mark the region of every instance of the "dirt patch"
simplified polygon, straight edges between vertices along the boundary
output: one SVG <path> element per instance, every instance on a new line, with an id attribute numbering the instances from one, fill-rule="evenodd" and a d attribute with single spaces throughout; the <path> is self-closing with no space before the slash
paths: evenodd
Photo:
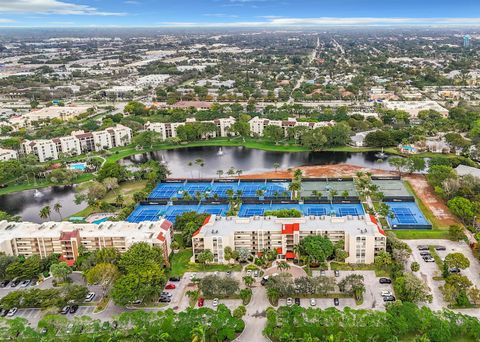
<path id="1" fill-rule="evenodd" d="M 291 178 L 295 169 L 301 169 L 303 172 L 303 177 L 317 177 L 321 178 L 326 177 L 351 177 L 356 175 L 356 173 L 360 171 L 365 172 L 369 172 L 377 176 L 388 176 L 395 175 L 395 172 L 376 169 L 365 168 L 363 167 L 346 164 L 336 164 L 332 165 L 304 166 L 292 169 L 291 171 L 285 170 L 273 171 L 269 171 L 257 174 L 242 175 L 240 178 L 247 179 L 268 179 Z"/>
<path id="2" fill-rule="evenodd" d="M 443 226 L 448 226 L 456 224 L 461 224 L 456 217 L 452 214 L 450 212 L 444 201 L 435 194 L 434 190 L 428 183 L 424 175 L 408 175 L 403 178 L 410 183 L 416 194 L 421 200 L 430 210 L 436 218 L 439 224 Z"/>

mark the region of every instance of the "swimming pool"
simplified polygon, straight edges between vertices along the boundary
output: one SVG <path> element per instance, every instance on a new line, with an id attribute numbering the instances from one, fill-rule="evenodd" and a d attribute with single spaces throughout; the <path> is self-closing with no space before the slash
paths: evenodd
<path id="1" fill-rule="evenodd" d="M 80 171 L 85 171 L 85 170 L 87 167 L 87 163 L 73 163 L 69 165 L 69 167 L 71 170 Z"/>

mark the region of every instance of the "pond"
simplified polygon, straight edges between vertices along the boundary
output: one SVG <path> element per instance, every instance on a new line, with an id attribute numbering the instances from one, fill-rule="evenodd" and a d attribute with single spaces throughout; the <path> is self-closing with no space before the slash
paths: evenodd
<path id="1" fill-rule="evenodd" d="M 166 162 L 171 172 L 173 177 L 179 178 L 184 177 L 216 177 L 216 171 L 220 169 L 226 171 L 231 167 L 242 170 L 245 175 L 273 170 L 275 162 L 280 165 L 279 169 L 284 169 L 306 165 L 329 165 L 343 163 L 364 167 L 388 170 L 393 170 L 386 161 L 379 163 L 375 152 L 356 153 L 342 152 L 275 152 L 251 149 L 240 147 L 192 147 L 141 154 L 128 157 L 120 162 L 124 165 L 134 165 L 153 159 Z M 75 191 L 73 187 L 52 187 L 38 190 L 31 190 L 0 196 L 0 209 L 14 215 L 20 215 L 24 221 L 38 222 L 47 221 L 39 217 L 40 210 L 48 204 L 51 208 L 51 220 L 60 220 L 60 215 L 53 210 L 54 204 L 58 202 L 62 205 L 61 213 L 63 217 L 72 215 L 86 207 L 85 203 L 78 205 L 74 202 Z M 203 159 L 204 167 L 187 165 L 197 159 Z"/>
<path id="2" fill-rule="evenodd" d="M 252 149 L 241 147 L 194 147 L 171 150 L 165 150 L 129 156 L 120 162 L 125 165 L 139 164 L 151 159 L 166 162 L 174 178 L 189 177 L 216 177 L 216 171 L 220 169 L 226 171 L 231 167 L 242 170 L 244 174 L 253 174 L 273 170 L 275 162 L 280 165 L 279 169 L 310 165 L 328 165 L 344 163 L 362 167 L 374 168 L 386 170 L 393 170 L 386 161 L 379 162 L 375 152 L 360 152 L 356 153 L 344 152 L 276 152 Z M 197 159 L 201 159 L 205 162 L 203 167 L 195 165 L 188 166 Z"/>
<path id="3" fill-rule="evenodd" d="M 86 208 L 87 204 L 83 203 L 79 205 L 75 204 L 75 192 L 73 187 L 62 187 L 52 187 L 35 190 L 27 190 L 15 193 L 0 196 L 0 210 L 5 211 L 13 215 L 18 215 L 25 221 L 39 223 L 49 220 L 40 218 L 39 213 L 42 208 L 48 205 L 51 209 L 51 220 L 56 221 L 60 221 L 60 216 L 53 208 L 56 203 L 60 203 L 62 206 L 59 213 L 64 217 L 68 217 Z"/>

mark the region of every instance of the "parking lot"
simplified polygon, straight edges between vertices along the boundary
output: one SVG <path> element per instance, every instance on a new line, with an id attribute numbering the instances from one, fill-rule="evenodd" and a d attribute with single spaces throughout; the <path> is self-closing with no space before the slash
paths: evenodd
<path id="1" fill-rule="evenodd" d="M 418 262 L 420 266 L 420 271 L 415 274 L 425 281 L 431 290 L 433 298 L 432 303 L 426 305 L 435 310 L 440 310 L 448 304 L 443 300 L 443 296 L 440 290 L 440 286 L 444 284 L 444 280 L 435 280 L 432 278 L 441 276 L 441 272 L 435 262 L 425 262 L 420 254 L 421 252 L 417 246 L 426 245 L 444 246 L 447 250 L 438 250 L 437 253 L 443 260 L 447 254 L 459 252 L 465 255 L 470 261 L 470 267 L 460 272 L 466 276 L 475 284 L 480 284 L 480 264 L 475 257 L 474 257 L 470 248 L 464 241 L 456 242 L 448 240 L 434 240 L 434 243 L 430 240 L 404 240 L 412 248 L 412 255 L 408 263 L 408 268 L 410 268 L 411 263 L 414 261 Z"/>

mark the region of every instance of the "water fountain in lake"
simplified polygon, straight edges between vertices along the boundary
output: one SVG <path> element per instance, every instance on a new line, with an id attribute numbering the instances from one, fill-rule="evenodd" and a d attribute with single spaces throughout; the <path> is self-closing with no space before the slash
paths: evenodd
<path id="1" fill-rule="evenodd" d="M 44 196 L 38 189 L 35 189 L 34 194 L 33 193 L 34 198 L 40 198 Z"/>
<path id="2" fill-rule="evenodd" d="M 222 156 L 224 153 L 222 148 L 220 147 L 217 153 L 218 156 Z"/>

